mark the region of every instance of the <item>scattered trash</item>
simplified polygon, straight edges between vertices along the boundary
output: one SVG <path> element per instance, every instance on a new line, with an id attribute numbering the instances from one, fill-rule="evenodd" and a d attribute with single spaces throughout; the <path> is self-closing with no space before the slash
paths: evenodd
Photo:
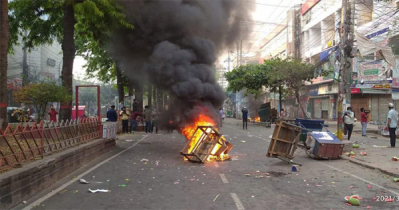
<path id="1" fill-rule="evenodd" d="M 399 182 L 399 178 L 395 178 L 394 177 L 393 182 Z"/>
<path id="2" fill-rule="evenodd" d="M 179 182 L 177 181 L 175 181 L 174 184 L 179 184 Z"/>
<path id="3" fill-rule="evenodd" d="M 359 145 L 357 144 L 353 144 L 352 147 L 355 148 L 359 148 Z"/>
<path id="4" fill-rule="evenodd" d="M 126 187 L 126 185 L 125 184 L 121 184 L 121 185 L 118 186 L 120 187 Z"/>
<path id="5" fill-rule="evenodd" d="M 78 181 L 82 184 L 88 184 L 90 183 L 85 180 L 85 179 L 81 179 Z"/>
<path id="6" fill-rule="evenodd" d="M 398 159 L 395 155 L 395 157 L 392 157 L 392 161 L 398 161 Z"/>
<path id="7" fill-rule="evenodd" d="M 104 192 L 110 192 L 110 190 L 102 189 L 93 190 L 89 189 L 89 190 L 91 193 Z"/>
<path id="8" fill-rule="evenodd" d="M 269 138 L 272 139 L 272 135 L 270 135 Z"/>
<path id="9" fill-rule="evenodd" d="M 352 151 L 350 152 L 351 156 L 354 156 L 355 154 L 356 153 Z"/>
<path id="10" fill-rule="evenodd" d="M 367 189 L 368 187 L 370 190 L 371 186 L 372 185 L 367 185 Z"/>
<path id="11" fill-rule="evenodd" d="M 128 181 L 130 180 L 126 178 L 125 180 Z"/>
<path id="12" fill-rule="evenodd" d="M 159 165 L 159 161 L 157 159 L 156 164 L 157 167 Z"/>
<path id="13" fill-rule="evenodd" d="M 243 140 L 239 142 L 246 143 L 244 142 L 247 142 Z"/>
<path id="14" fill-rule="evenodd" d="M 365 152 L 361 152 L 360 155 L 365 156 L 368 154 Z"/>
<path id="15" fill-rule="evenodd" d="M 77 190 L 73 193 L 78 193 L 78 190 Z"/>
<path id="16" fill-rule="evenodd" d="M 295 172 L 299 172 L 300 170 L 300 166 L 298 165 L 293 165 L 292 167 L 292 171 Z"/>
<path id="17" fill-rule="evenodd" d="M 143 162 L 148 162 L 149 160 L 144 158 L 140 161 Z"/>
<path id="18" fill-rule="evenodd" d="M 214 199 L 213 202 L 217 201 L 216 200 L 220 195 L 219 193 Z"/>
<path id="19" fill-rule="evenodd" d="M 244 174 L 244 176 L 248 176 L 247 177 L 251 176 L 251 174 Z"/>
<path id="20" fill-rule="evenodd" d="M 28 202 L 24 201 L 21 203 L 25 204 Z"/>
<path id="21" fill-rule="evenodd" d="M 233 161 L 238 160 L 236 157 L 233 157 L 231 160 Z"/>
<path id="22" fill-rule="evenodd" d="M 131 142 L 135 140 L 128 139 L 130 140 L 124 140 L 127 142 Z"/>
<path id="23" fill-rule="evenodd" d="M 354 206 L 359 206 L 360 204 L 360 197 L 356 195 L 351 195 L 353 196 L 347 196 L 346 195 L 345 200 L 347 200 L 348 203 Z"/>
<path id="24" fill-rule="evenodd" d="M 369 206 L 366 207 L 367 209 L 371 209 L 371 207 Z"/>
<path id="25" fill-rule="evenodd" d="M 373 145 L 373 147 L 378 148 L 387 148 L 387 146 L 381 146 Z"/>
<path id="26" fill-rule="evenodd" d="M 250 197 L 254 198 L 256 196 L 253 195 Z"/>

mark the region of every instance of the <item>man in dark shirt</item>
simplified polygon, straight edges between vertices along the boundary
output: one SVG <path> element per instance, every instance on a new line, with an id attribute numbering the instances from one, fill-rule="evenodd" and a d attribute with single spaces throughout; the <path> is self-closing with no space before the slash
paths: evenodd
<path id="1" fill-rule="evenodd" d="M 139 111 L 138 110 L 138 105 L 139 107 L 137 99 L 134 99 L 133 102 L 133 112 Z"/>
<path id="2" fill-rule="evenodd" d="M 243 125 L 243 130 L 245 125 L 245 129 L 247 129 L 248 115 L 248 111 L 245 106 L 242 110 Z"/>
<path id="3" fill-rule="evenodd" d="M 116 122 L 118 118 L 118 116 L 115 110 L 115 106 L 113 105 L 110 107 L 112 108 L 107 111 L 107 115 L 108 121 L 112 122 Z"/>

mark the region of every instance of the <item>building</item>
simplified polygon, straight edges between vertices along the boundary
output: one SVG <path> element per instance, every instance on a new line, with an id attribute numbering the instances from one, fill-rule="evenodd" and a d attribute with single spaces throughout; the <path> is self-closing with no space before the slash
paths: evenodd
<path id="1" fill-rule="evenodd" d="M 20 106 L 13 100 L 12 93 L 14 91 L 21 87 L 23 83 L 27 83 L 47 81 L 54 81 L 60 84 L 61 83 L 60 79 L 62 67 L 62 58 L 63 58 L 61 46 L 59 43 L 55 42 L 51 45 L 42 45 L 34 48 L 29 51 L 25 49 L 21 46 L 13 46 L 14 53 L 8 55 L 8 67 L 7 84 L 9 91 L 9 106 Z"/>

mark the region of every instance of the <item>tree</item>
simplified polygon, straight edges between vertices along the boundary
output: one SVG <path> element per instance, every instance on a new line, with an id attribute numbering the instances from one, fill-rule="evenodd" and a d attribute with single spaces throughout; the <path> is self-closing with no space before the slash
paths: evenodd
<path id="1" fill-rule="evenodd" d="M 267 87 L 274 92 L 279 88 L 280 95 L 286 92 L 295 96 L 303 113 L 307 117 L 300 101 L 299 91 L 304 81 L 309 81 L 316 77 L 315 72 L 315 65 L 305 63 L 298 59 L 276 59 L 265 60 L 263 64 L 241 66 L 233 71 L 226 73 L 226 77 L 229 82 L 228 90 L 230 91 L 237 92 L 246 89 L 247 93 L 251 93 L 255 95 L 255 97 L 262 93 L 262 87 Z M 329 72 L 323 70 L 322 75 L 329 73 Z M 284 86 L 286 90 L 282 90 Z"/>
<path id="2" fill-rule="evenodd" d="M 7 107 L 8 101 L 7 80 L 7 53 L 9 37 L 9 33 L 8 12 L 8 1 L 0 1 L 0 57 L 0 126 L 4 129 L 7 125 Z"/>
<path id="3" fill-rule="evenodd" d="M 62 80 L 62 85 L 67 89 L 69 94 L 72 95 L 73 63 L 76 52 L 85 52 L 85 49 L 92 49 L 91 46 L 102 46 L 111 32 L 120 27 L 132 29 L 133 25 L 129 24 L 126 20 L 121 7 L 116 4 L 114 0 L 100 0 L 96 1 L 88 0 L 15 0 L 10 3 L 12 33 L 13 31 L 11 44 L 17 44 L 18 35 L 23 37 L 24 45 L 29 49 L 37 45 L 48 43 L 52 43 L 54 39 L 58 40 L 62 45 L 63 55 Z M 72 101 L 66 101 L 62 106 L 60 116 L 63 119 L 70 119 L 72 106 Z M 20 29 L 29 32 L 25 36 Z"/>
<path id="4" fill-rule="evenodd" d="M 45 114 L 48 102 L 60 102 L 71 101 L 72 97 L 66 88 L 62 86 L 58 86 L 53 82 L 51 83 L 46 83 L 30 84 L 21 88 L 13 93 L 15 100 L 19 103 L 23 103 L 26 105 L 34 105 L 38 113 L 38 121 L 44 119 Z"/>

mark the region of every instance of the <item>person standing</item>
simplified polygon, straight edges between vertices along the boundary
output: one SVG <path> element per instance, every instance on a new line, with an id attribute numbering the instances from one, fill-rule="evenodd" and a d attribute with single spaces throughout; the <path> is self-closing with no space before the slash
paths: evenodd
<path id="1" fill-rule="evenodd" d="M 158 117 L 158 112 L 157 110 L 154 110 L 153 114 L 152 112 L 152 117 L 151 130 L 151 134 L 154 130 L 154 126 L 155 128 L 156 133 L 158 133 L 158 121 L 159 115 Z"/>
<path id="2" fill-rule="evenodd" d="M 387 118 L 386 131 L 388 128 L 389 132 L 391 148 L 394 148 L 396 143 L 396 131 L 398 120 L 398 113 L 394 108 L 393 102 L 388 104 L 389 111 L 387 115 Z"/>
<path id="3" fill-rule="evenodd" d="M 242 110 L 243 125 L 243 130 L 245 126 L 245 129 L 247 129 L 248 115 L 248 111 L 246 107 L 245 106 Z"/>
<path id="4" fill-rule="evenodd" d="M 128 129 L 128 125 L 129 115 L 126 110 L 126 107 L 122 107 L 122 112 L 121 110 L 120 114 L 122 121 L 122 129 L 124 134 L 129 132 Z"/>
<path id="5" fill-rule="evenodd" d="M 112 105 L 110 109 L 107 111 L 107 115 L 108 121 L 112 122 L 116 122 L 118 117 L 116 112 L 115 109 L 115 105 Z"/>
<path id="6" fill-rule="evenodd" d="M 360 108 L 361 114 L 361 118 L 362 132 L 362 136 L 367 137 L 366 133 L 367 129 L 367 124 L 368 118 L 367 114 L 364 109 L 365 108 Z"/>
<path id="7" fill-rule="evenodd" d="M 345 113 L 343 118 L 344 122 L 344 132 L 345 136 L 347 133 L 348 137 L 348 140 L 350 140 L 353 129 L 354 117 L 354 113 L 351 108 L 352 107 L 348 107 L 347 110 L 347 112 Z"/>
<path id="8" fill-rule="evenodd" d="M 139 107 L 137 99 L 134 99 L 133 102 L 133 106 L 132 104 L 133 108 L 133 112 L 139 111 L 138 110 L 138 105 Z"/>
<path id="9" fill-rule="evenodd" d="M 145 131 L 146 133 L 150 133 L 151 131 L 151 124 L 152 114 L 151 110 L 148 105 L 146 106 L 145 107 L 144 115 L 145 121 Z"/>
<path id="10" fill-rule="evenodd" d="M 50 110 L 48 114 L 50 115 L 50 122 L 57 122 L 57 115 L 58 113 L 55 109 L 53 105 L 51 105 L 50 108 Z"/>

